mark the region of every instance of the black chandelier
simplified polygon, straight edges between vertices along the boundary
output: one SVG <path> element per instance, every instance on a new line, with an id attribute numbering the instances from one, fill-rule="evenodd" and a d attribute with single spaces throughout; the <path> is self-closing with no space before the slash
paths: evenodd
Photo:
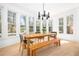
<path id="1" fill-rule="evenodd" d="M 40 12 L 38 12 L 38 19 L 41 19 L 42 17 L 42 21 L 45 17 L 46 19 L 50 18 L 49 11 L 47 15 L 46 12 L 44 8 L 44 2 L 43 4 L 43 14 L 40 14 Z"/>

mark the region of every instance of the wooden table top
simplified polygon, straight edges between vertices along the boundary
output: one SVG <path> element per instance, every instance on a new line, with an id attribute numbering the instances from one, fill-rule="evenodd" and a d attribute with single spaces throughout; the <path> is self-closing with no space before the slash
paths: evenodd
<path id="1" fill-rule="evenodd" d="M 27 35 L 27 34 L 23 36 L 27 39 L 31 39 L 36 38 L 41 38 L 42 37 L 51 35 L 53 33 L 44 34 L 38 33 L 40 34 L 31 34 Z"/>

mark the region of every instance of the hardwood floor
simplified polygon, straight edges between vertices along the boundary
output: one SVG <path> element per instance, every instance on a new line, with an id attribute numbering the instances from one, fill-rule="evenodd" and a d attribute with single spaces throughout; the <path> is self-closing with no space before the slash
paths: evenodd
<path id="1" fill-rule="evenodd" d="M 79 42 L 75 42 L 67 41 L 62 40 L 61 42 L 61 46 L 57 47 L 52 45 L 42 48 L 37 51 L 37 56 L 79 56 Z M 20 56 L 19 48 L 19 44 L 17 44 L 3 48 L 0 49 L 0 56 Z M 27 51 L 25 50 L 23 55 L 26 56 L 27 56 Z"/>
<path id="2" fill-rule="evenodd" d="M 78 56 L 79 54 L 79 43 L 77 42 L 67 42 L 63 43 L 60 47 L 52 47 L 52 45 L 49 49 L 48 47 L 49 50 L 46 49 L 42 50 L 42 54 L 41 51 L 38 55 L 53 56 Z"/>

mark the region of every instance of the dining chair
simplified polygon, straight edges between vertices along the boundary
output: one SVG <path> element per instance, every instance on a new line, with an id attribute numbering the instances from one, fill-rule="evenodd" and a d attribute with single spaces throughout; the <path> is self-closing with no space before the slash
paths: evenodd
<path id="1" fill-rule="evenodd" d="M 21 51 L 21 55 L 23 55 L 23 52 L 25 44 L 27 44 L 27 42 L 25 42 L 25 41 L 22 34 L 19 34 L 20 40 L 20 44 L 19 51 Z"/>
<path id="2" fill-rule="evenodd" d="M 53 34 L 51 36 L 53 44 L 57 46 L 60 46 L 60 41 L 58 37 L 57 39 L 57 32 L 50 32 Z"/>
<path id="3" fill-rule="evenodd" d="M 19 51 L 21 51 L 21 55 L 23 55 L 23 52 L 25 48 L 26 50 L 27 41 L 24 37 L 23 34 L 19 34 L 20 38 L 20 44 Z M 33 41 L 30 41 L 31 44 L 33 44 Z"/>

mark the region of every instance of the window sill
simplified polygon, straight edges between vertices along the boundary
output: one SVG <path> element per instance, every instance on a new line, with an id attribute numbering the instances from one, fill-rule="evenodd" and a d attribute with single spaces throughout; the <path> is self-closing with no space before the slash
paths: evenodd
<path id="1" fill-rule="evenodd" d="M 8 33 L 8 36 L 16 36 L 16 33 Z"/>

